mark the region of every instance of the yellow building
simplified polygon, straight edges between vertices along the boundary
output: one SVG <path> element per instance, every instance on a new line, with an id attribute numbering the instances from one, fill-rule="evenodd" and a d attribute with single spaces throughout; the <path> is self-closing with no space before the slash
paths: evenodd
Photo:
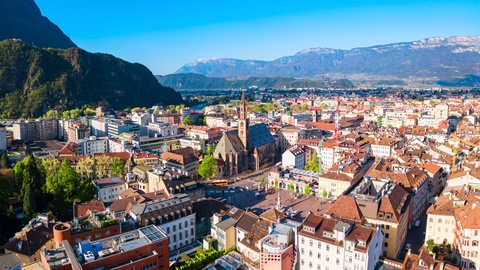
<path id="1" fill-rule="evenodd" d="M 222 220 L 222 215 L 216 212 L 213 216 L 213 222 L 211 230 L 211 234 L 218 242 L 218 250 L 223 249 L 227 250 L 236 245 L 236 241 L 235 234 L 235 225 L 237 221 L 236 219 L 225 216 L 227 218 L 224 220 Z"/>

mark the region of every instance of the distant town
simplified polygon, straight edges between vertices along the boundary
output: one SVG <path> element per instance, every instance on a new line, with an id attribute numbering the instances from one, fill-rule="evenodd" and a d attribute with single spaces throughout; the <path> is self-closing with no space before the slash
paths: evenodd
<path id="1" fill-rule="evenodd" d="M 62 112 L 48 111 L 42 119 L 0 119 L 0 214 L 5 217 L 0 226 L 1 261 L 9 269 L 141 269 L 272 269 L 361 270 L 384 269 L 480 269 L 480 208 L 475 208 L 480 201 L 480 89 L 444 89 L 422 90 L 383 88 L 359 90 L 280 90 L 252 87 L 241 91 L 181 91 L 185 105 L 116 109 L 105 107 L 85 108 Z"/>

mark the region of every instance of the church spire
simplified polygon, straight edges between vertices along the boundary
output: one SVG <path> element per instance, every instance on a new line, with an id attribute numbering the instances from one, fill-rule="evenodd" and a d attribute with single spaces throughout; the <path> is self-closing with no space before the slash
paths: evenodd
<path id="1" fill-rule="evenodd" d="M 245 152 L 249 150 L 249 123 L 247 113 L 247 105 L 245 97 L 245 93 L 243 90 L 242 93 L 240 108 L 240 113 L 238 119 L 238 135 L 243 144 Z"/>

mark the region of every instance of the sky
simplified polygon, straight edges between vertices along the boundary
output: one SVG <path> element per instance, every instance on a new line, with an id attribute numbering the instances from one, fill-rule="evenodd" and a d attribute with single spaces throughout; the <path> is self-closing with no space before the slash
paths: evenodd
<path id="1" fill-rule="evenodd" d="M 399 1 L 385 0 L 381 1 L 359 0 L 328 1 L 320 0 L 225 0 L 221 1 L 209 0 L 35 0 L 42 13 L 58 26 L 80 47 L 90 52 L 108 53 L 130 62 L 137 62 L 145 65 L 156 75 L 164 75 L 173 73 L 184 65 L 202 58 L 221 57 L 242 59 L 269 60 L 291 55 L 305 49 L 318 47 L 344 49 L 418 40 L 430 37 L 464 35 L 471 36 L 480 35 L 480 0 L 411 0 Z"/>

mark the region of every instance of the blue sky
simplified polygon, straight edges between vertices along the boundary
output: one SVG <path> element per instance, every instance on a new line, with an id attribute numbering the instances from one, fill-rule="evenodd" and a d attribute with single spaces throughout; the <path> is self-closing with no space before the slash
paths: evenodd
<path id="1" fill-rule="evenodd" d="M 345 49 L 416 40 L 435 36 L 472 35 L 480 35 L 480 1 L 476 0 L 465 1 L 461 0 L 454 1 L 432 0 L 402 1 L 385 0 L 381 1 L 355 0 L 333 1 L 287 0 L 226 0 L 222 1 L 208 0 L 138 0 L 35 0 L 43 14 L 56 24 L 80 47 L 91 52 L 109 53 L 128 61 L 142 63 L 152 70 L 154 74 L 171 74 L 187 63 L 194 62 L 197 58 L 226 57 L 243 59 L 271 60 L 284 56 L 292 55 L 303 49 L 318 47 Z"/>

